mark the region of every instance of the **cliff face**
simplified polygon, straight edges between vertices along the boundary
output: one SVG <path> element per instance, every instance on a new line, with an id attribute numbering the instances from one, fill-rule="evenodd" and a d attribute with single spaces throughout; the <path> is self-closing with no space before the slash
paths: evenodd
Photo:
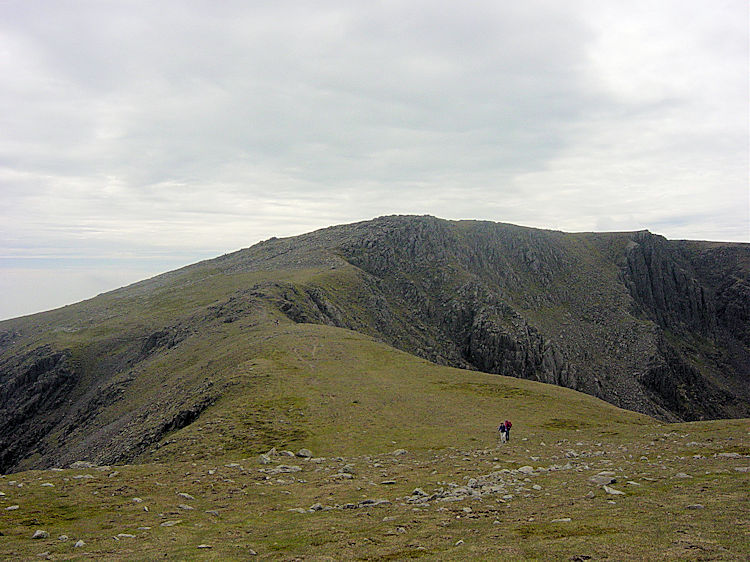
<path id="1" fill-rule="evenodd" d="M 371 333 L 398 347 L 440 363 L 558 384 L 599 396 L 620 406 L 671 420 L 745 416 L 750 414 L 748 343 L 748 245 L 672 242 L 647 232 L 574 235 L 492 223 L 443 221 L 429 217 L 389 217 L 328 232 L 336 240 L 335 251 L 362 272 L 374 300 L 381 301 L 374 317 L 402 318 L 401 330 L 392 322 L 365 322 L 344 312 L 316 320 Z M 326 294 L 327 308 L 345 312 L 348 306 L 336 293 Z"/>
<path id="2" fill-rule="evenodd" d="M 238 365 L 249 360 L 245 340 L 251 332 L 259 342 L 281 322 L 328 324 L 361 332 L 436 363 L 529 379 L 568 387 L 668 421 L 750 416 L 750 245 L 670 241 L 650 233 L 569 234 L 486 222 L 441 220 L 431 217 L 385 217 L 371 221 L 335 227 L 292 238 L 276 239 L 128 287 L 64 309 L 0 323 L 0 471 L 64 464 L 88 456 L 103 462 L 125 462 L 162 443 L 170 432 L 190 424 L 235 385 Z"/>

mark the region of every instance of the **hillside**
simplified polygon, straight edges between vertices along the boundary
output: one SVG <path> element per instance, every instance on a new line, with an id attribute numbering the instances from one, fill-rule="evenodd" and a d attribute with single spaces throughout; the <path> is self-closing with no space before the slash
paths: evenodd
<path id="1" fill-rule="evenodd" d="M 291 352 L 279 351 L 277 334 L 313 323 L 348 329 L 437 364 L 500 374 L 564 386 L 593 395 L 620 407 L 671 421 L 750 416 L 750 249 L 749 245 L 669 241 L 650 233 L 570 234 L 476 221 L 451 222 L 428 217 L 385 217 L 371 221 L 329 228 L 298 237 L 271 240 L 57 310 L 0 323 L 0 472 L 65 465 L 80 459 L 111 463 L 151 460 L 175 449 L 175 431 L 194 433 L 196 424 L 234 396 L 248 413 L 220 423 L 224 454 L 249 455 L 277 445 L 299 444 L 312 438 L 322 448 L 330 436 L 314 435 L 294 416 L 296 402 L 259 403 L 261 383 L 289 385 L 275 374 Z M 217 454 L 216 436 L 193 435 L 196 454 Z M 360 356 L 335 355 L 356 374 Z"/>
<path id="2" fill-rule="evenodd" d="M 95 450 L 97 435 L 90 435 L 90 451 L 78 446 L 79 431 L 69 432 L 71 449 L 56 457 L 65 468 L 0 475 L 0 558 L 16 560 L 46 559 L 313 560 L 479 560 L 645 560 L 657 554 L 664 560 L 744 560 L 750 552 L 747 492 L 750 481 L 750 426 L 747 420 L 663 424 L 644 415 L 626 411 L 579 392 L 538 382 L 438 366 L 354 332 L 329 326 L 262 321 L 254 325 L 238 318 L 202 335 L 210 342 L 181 353 L 198 357 L 210 352 L 213 359 L 192 371 L 175 352 L 189 336 L 135 378 L 123 395 L 119 416 L 127 418 L 116 438 L 128 446 L 139 442 L 136 427 L 164 429 L 164 425 L 132 425 L 136 397 L 149 393 L 151 407 L 177 404 L 177 387 L 198 387 L 204 376 L 227 373 L 202 395 L 196 395 L 165 417 L 171 427 L 156 446 L 143 447 L 134 464 L 105 465 L 123 446 L 114 442 Z M 498 444 L 495 428 L 506 416 L 514 420 L 510 443 Z M 179 383 L 160 375 L 170 362 L 178 363 Z M 117 424 L 115 405 L 101 413 Z M 240 349 L 228 345 L 238 337 L 246 344 Z M 77 456 L 100 463 L 69 461 Z"/>

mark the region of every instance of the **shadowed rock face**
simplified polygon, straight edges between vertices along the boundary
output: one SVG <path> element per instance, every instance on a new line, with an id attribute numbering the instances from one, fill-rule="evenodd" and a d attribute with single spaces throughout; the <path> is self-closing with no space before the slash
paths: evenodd
<path id="1" fill-rule="evenodd" d="M 431 217 L 384 217 L 371 221 L 334 227 L 292 238 L 268 240 L 250 248 L 169 273 L 61 310 L 0 323 L 0 471 L 64 465 L 82 458 L 104 462 L 125 462 L 154 447 L 169 433 L 192 423 L 233 384 L 225 380 L 236 366 L 233 354 L 242 349 L 242 329 L 275 325 L 269 319 L 286 317 L 295 322 L 327 324 L 361 332 L 437 363 L 557 384 L 592 394 L 619 406 L 673 421 L 750 416 L 750 245 L 673 241 L 648 233 L 569 234 L 487 222 L 442 220 Z M 218 338 L 230 359 L 202 343 L 209 334 L 226 334 Z M 140 388 L 158 388 L 158 395 L 144 396 Z M 246 284 L 243 275 L 260 273 Z"/>
<path id="2" fill-rule="evenodd" d="M 1 363 L 0 370 L 3 374 L 0 384 L 0 470 L 14 464 L 28 453 L 29 446 L 36 443 L 59 422 L 64 412 L 64 406 L 68 393 L 74 388 L 77 381 L 77 375 L 71 362 L 69 351 L 54 351 L 48 346 L 44 346 L 18 357 L 14 357 Z"/>

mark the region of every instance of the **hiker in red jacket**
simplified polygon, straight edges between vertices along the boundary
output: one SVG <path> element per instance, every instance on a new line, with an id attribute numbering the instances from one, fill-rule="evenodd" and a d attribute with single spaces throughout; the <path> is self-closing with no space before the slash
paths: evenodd
<path id="1" fill-rule="evenodd" d="M 512 426 L 512 425 L 511 421 L 507 420 L 503 424 L 505 428 L 505 440 L 509 442 L 510 436 L 510 430 Z"/>

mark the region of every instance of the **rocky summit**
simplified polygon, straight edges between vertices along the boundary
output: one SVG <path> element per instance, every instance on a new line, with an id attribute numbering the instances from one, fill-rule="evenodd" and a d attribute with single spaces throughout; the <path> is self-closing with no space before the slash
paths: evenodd
<path id="1" fill-rule="evenodd" d="M 292 238 L 270 240 L 53 311 L 0 322 L 0 556 L 4 559 L 340 559 L 597 559 L 746 560 L 749 554 L 747 492 L 750 481 L 750 320 L 750 245 L 669 240 L 648 232 L 568 234 L 495 223 L 398 216 L 334 227 Z M 508 442 L 499 440 L 498 423 L 513 420 Z"/>

